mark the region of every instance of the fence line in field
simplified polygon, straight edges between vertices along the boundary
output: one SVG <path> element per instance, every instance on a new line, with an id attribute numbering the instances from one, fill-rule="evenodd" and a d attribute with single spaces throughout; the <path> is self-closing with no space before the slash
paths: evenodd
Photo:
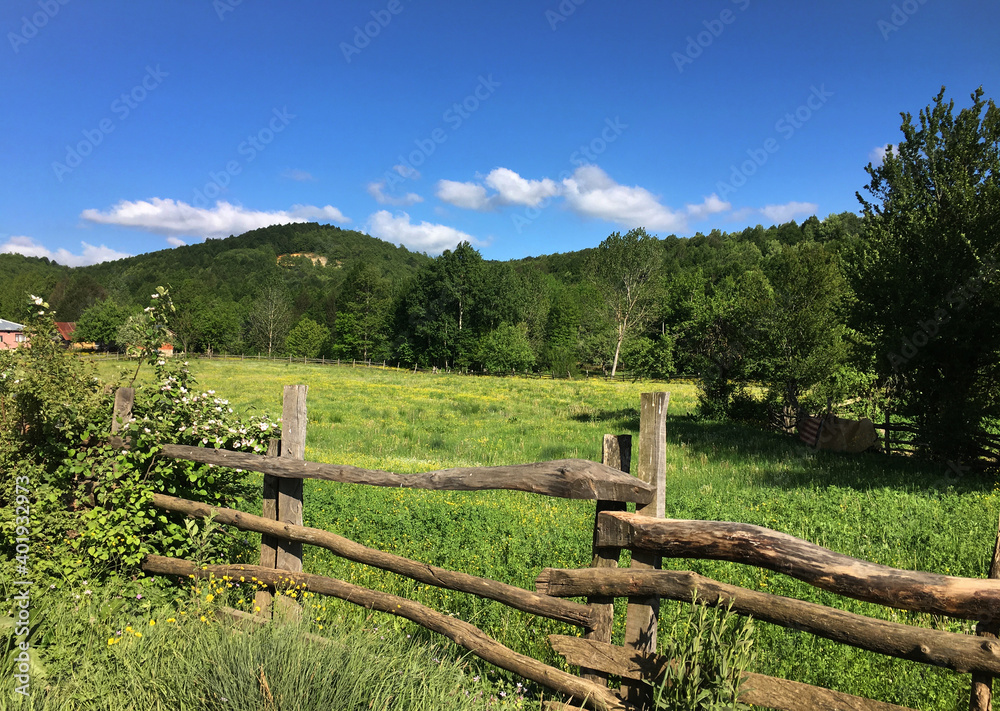
<path id="1" fill-rule="evenodd" d="M 1000 580 L 962 578 L 895 569 L 845 556 L 783 533 L 748 524 L 664 519 L 667 393 L 642 393 L 637 477 L 630 476 L 631 437 L 605 435 L 601 464 L 576 459 L 497 467 L 460 468 L 410 475 L 304 461 L 306 386 L 285 386 L 282 435 L 265 455 L 165 444 L 162 456 L 264 473 L 262 517 L 156 493 L 152 503 L 157 508 L 193 516 L 214 516 L 214 521 L 262 534 L 261 565 L 199 566 L 181 559 L 148 556 L 142 567 L 149 573 L 199 577 L 252 575 L 273 588 L 305 584 L 308 590 L 409 619 L 456 642 L 487 661 L 602 711 L 649 708 L 655 682 L 670 661 L 656 655 L 657 622 L 660 598 L 732 606 L 732 611 L 878 653 L 973 674 L 972 711 L 989 710 L 992 676 L 1000 676 L 1000 642 L 988 635 L 1000 619 Z M 558 497 L 596 501 L 591 566 L 582 570 L 544 569 L 537 577 L 534 593 L 505 583 L 432 566 L 358 544 L 333 533 L 302 526 L 302 479 L 317 478 L 354 484 L 445 490 L 511 489 Z M 578 677 L 506 648 L 474 626 L 410 600 L 302 571 L 302 544 L 317 545 L 347 559 L 403 575 L 423 583 L 495 600 L 520 610 L 583 628 L 584 638 L 551 635 L 550 643 L 568 662 L 582 668 Z M 889 622 L 723 583 L 687 571 L 661 571 L 661 557 L 728 560 L 780 572 L 841 595 L 902 609 L 980 621 L 979 637 Z M 748 673 L 740 701 L 787 711 L 804 711 L 822 707 L 871 711 L 886 711 L 903 707 L 774 677 Z M 613 646 L 614 599 L 627 598 L 624 646 Z M 278 598 L 286 608 L 275 607 L 267 590 L 257 600 L 264 614 L 295 613 L 299 608 L 286 595 Z M 631 568 L 618 569 L 622 550 L 631 551 Z M 609 674 L 623 678 L 620 691 L 608 687 Z M 115 415 L 121 417 L 131 398 L 123 395 Z M 1000 571 L 1000 553 L 995 553 L 991 579 Z M 580 707 L 549 703 L 550 710 Z M 627 513 L 626 504 L 635 503 L 637 513 Z M 586 604 L 563 599 L 584 596 Z"/>

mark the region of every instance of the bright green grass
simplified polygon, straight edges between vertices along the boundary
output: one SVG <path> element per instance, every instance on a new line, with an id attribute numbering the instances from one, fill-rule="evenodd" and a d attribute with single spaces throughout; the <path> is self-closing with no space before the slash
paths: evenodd
<path id="1" fill-rule="evenodd" d="M 983 578 L 992 550 L 1000 506 L 1000 493 L 994 482 L 967 477 L 955 482 L 944 465 L 876 455 L 814 453 L 788 437 L 740 426 L 691 420 L 696 394 L 693 384 L 608 383 L 599 379 L 562 381 L 432 375 L 374 369 L 277 364 L 194 361 L 191 366 L 205 389 L 214 389 L 237 405 L 257 407 L 279 416 L 282 384 L 309 384 L 308 459 L 404 472 L 574 457 L 599 460 L 602 433 L 637 433 L 639 392 L 660 389 L 672 391 L 667 432 L 667 517 L 748 522 L 782 531 L 847 554 L 892 566 Z M 328 529 L 369 545 L 427 562 L 528 587 L 542 567 L 582 567 L 589 563 L 593 504 L 508 492 L 473 493 L 412 491 L 306 481 L 305 524 Z M 759 671 L 923 709 L 951 709 L 967 701 L 969 678 L 917 664 L 879 657 L 807 635 L 759 623 L 757 633 Z M 344 562 L 322 550 L 307 548 L 305 568 L 404 595 L 469 619 L 512 648 L 555 662 L 544 635 L 573 630 L 467 596 L 425 587 L 393 575 Z M 727 582 L 810 600 L 881 618 L 968 632 L 971 624 L 898 612 L 833 596 L 783 576 L 745 566 L 705 561 L 665 561 L 665 566 L 694 570 Z M 664 615 L 676 614 L 676 603 L 664 603 Z"/>

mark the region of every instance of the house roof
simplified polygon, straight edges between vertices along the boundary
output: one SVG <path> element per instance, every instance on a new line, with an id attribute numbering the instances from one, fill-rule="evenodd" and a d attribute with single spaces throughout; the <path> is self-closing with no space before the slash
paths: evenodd
<path id="1" fill-rule="evenodd" d="M 76 326 L 75 322 L 55 322 L 55 325 L 59 333 L 63 340 L 68 341 L 72 340 L 72 333 L 76 330 Z"/>
<path id="2" fill-rule="evenodd" d="M 13 332 L 18 332 L 23 331 L 24 325 L 2 319 L 0 319 L 0 331 Z"/>

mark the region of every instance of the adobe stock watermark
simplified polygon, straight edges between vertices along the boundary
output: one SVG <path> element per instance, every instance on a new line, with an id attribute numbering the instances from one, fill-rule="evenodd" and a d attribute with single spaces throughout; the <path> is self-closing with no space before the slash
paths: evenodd
<path id="1" fill-rule="evenodd" d="M 414 140 L 415 149 L 398 155 L 396 167 L 384 172 L 380 182 L 384 183 L 384 188 L 390 188 L 405 181 L 408 176 L 419 174 L 416 168 L 424 164 L 429 157 L 434 154 L 438 147 L 446 142 L 450 134 L 456 131 L 494 95 L 501 83 L 493 79 L 493 75 L 478 75 L 478 82 L 471 92 L 460 101 L 455 102 L 442 113 L 441 121 L 449 127 L 450 131 L 443 126 L 436 127 L 425 137 Z"/>
<path id="2" fill-rule="evenodd" d="M 14 658 L 14 692 L 29 697 L 31 662 L 29 637 L 30 633 L 30 613 L 31 607 L 30 588 L 33 583 L 30 579 L 31 573 L 30 556 L 31 552 L 29 535 L 31 526 L 30 509 L 31 479 L 27 476 L 15 476 L 15 507 L 14 532 L 16 536 L 15 558 L 16 572 L 19 579 L 13 583 L 20 589 L 13 597 L 14 609 L 14 635 L 17 640 L 13 646 L 17 654 Z"/>
<path id="3" fill-rule="evenodd" d="M 70 0 L 39 0 L 37 4 L 40 9 L 30 16 L 22 16 L 22 22 L 19 32 L 8 32 L 7 37 L 11 44 L 13 52 L 17 54 L 22 46 L 27 44 L 38 35 L 39 31 L 46 26 L 60 11 L 62 6 L 69 4 Z"/>
<path id="4" fill-rule="evenodd" d="M 976 274 L 968 278 L 965 283 L 949 291 L 945 297 L 946 307 L 938 307 L 930 318 L 917 322 L 918 327 L 909 338 L 903 337 L 899 351 L 889 353 L 888 357 L 894 369 L 904 365 L 918 354 L 920 350 L 939 335 L 943 326 L 952 320 L 952 312 L 959 312 L 981 291 L 987 280 L 997 273 L 997 264 L 990 260 L 980 268 Z"/>
<path id="5" fill-rule="evenodd" d="M 273 108 L 271 117 L 264 126 L 241 142 L 236 149 L 237 155 L 245 157 L 245 160 L 235 159 L 228 161 L 221 171 L 208 171 L 210 181 L 199 189 L 195 189 L 192 205 L 196 207 L 208 207 L 211 201 L 219 197 L 235 176 L 239 175 L 245 167 L 254 161 L 259 154 L 265 150 L 296 116 L 288 112 L 287 106 L 281 109 Z"/>
<path id="6" fill-rule="evenodd" d="M 727 196 L 745 185 L 750 177 L 754 175 L 769 159 L 774 154 L 780 150 L 781 145 L 775 137 L 768 137 L 759 148 L 747 148 L 748 159 L 739 164 L 732 164 L 729 181 L 719 181 L 716 185 L 716 192 L 721 200 L 726 200 Z M 786 142 L 813 117 L 815 113 L 825 106 L 834 93 L 825 89 L 825 83 L 818 87 L 814 86 L 810 87 L 811 91 L 806 100 L 793 111 L 787 113 L 776 121 L 774 129 Z"/>
<path id="7" fill-rule="evenodd" d="M 52 168 L 57 179 L 62 182 L 66 176 L 80 166 L 87 157 L 91 155 L 96 147 L 102 144 L 106 137 L 114 131 L 118 123 L 125 121 L 169 75 L 158 64 L 154 67 L 146 65 L 146 73 L 140 82 L 113 100 L 108 108 L 117 118 L 106 117 L 100 120 L 94 128 L 81 130 L 83 138 L 75 143 L 65 145 L 66 153 L 63 161 L 53 161 Z"/>
<path id="8" fill-rule="evenodd" d="M 683 73 L 685 66 L 692 63 L 701 56 L 706 49 L 711 46 L 724 31 L 727 26 L 733 24 L 736 20 L 738 15 L 728 8 L 721 11 L 716 19 L 704 20 L 701 24 L 706 28 L 695 35 L 687 35 L 684 52 L 674 51 L 671 56 L 679 73 Z M 750 0 L 730 0 L 733 4 L 737 5 L 740 11 L 744 11 L 750 6 Z"/>
<path id="9" fill-rule="evenodd" d="M 243 0 L 213 0 L 213 7 L 220 21 L 224 21 L 227 14 L 234 12 L 236 7 L 242 4 Z"/>
<path id="10" fill-rule="evenodd" d="M 583 4 L 586 0 L 561 0 L 555 9 L 548 9 L 545 13 L 545 18 L 548 22 L 552 31 L 554 31 L 558 28 L 559 24 L 568 20 L 570 16 L 574 14 L 579 6 Z"/>
<path id="11" fill-rule="evenodd" d="M 891 6 L 892 12 L 887 19 L 881 19 L 877 21 L 876 26 L 886 41 L 890 38 L 891 34 L 901 29 L 909 20 L 928 0 L 905 0 L 902 2 Z"/>
<path id="12" fill-rule="evenodd" d="M 363 25 L 355 25 L 352 42 L 341 42 L 339 46 L 347 63 L 351 63 L 353 56 L 360 54 L 362 50 L 368 47 L 371 43 L 392 20 L 394 16 L 399 15 L 404 8 L 400 0 L 390 0 L 384 8 L 378 11 L 372 10 L 370 14 L 373 20 L 368 21 Z"/>
<path id="13" fill-rule="evenodd" d="M 595 137 L 572 152 L 569 157 L 568 162 L 575 167 L 596 163 L 598 157 L 608 149 L 609 145 L 615 142 L 629 126 L 623 123 L 617 115 L 614 119 L 606 118 L 602 128 Z M 524 210 L 511 214 L 511 220 L 518 234 L 521 234 L 524 228 L 532 224 L 551 203 L 552 197 L 545 197 L 535 206 L 527 206 Z M 560 184 L 572 176 L 573 172 L 565 168 L 559 174 L 557 179 Z"/>

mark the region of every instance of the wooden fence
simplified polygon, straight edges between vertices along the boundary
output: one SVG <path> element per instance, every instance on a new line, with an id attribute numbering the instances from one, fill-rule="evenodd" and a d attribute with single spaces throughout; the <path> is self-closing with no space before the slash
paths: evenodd
<path id="1" fill-rule="evenodd" d="M 782 533 L 748 524 L 663 519 L 666 486 L 665 447 L 667 392 L 641 395 L 638 476 L 630 476 L 631 437 L 605 435 L 602 463 L 567 460 L 508 466 L 452 469 L 409 475 L 304 461 L 306 386 L 285 386 L 281 443 L 262 455 L 179 445 L 164 445 L 162 456 L 264 473 L 263 516 L 158 494 L 152 499 L 155 507 L 198 517 L 213 515 L 216 522 L 263 534 L 260 565 L 199 565 L 182 559 L 148 556 L 142 567 L 149 573 L 199 577 L 252 576 L 274 588 L 303 584 L 311 591 L 409 619 L 454 641 L 486 661 L 567 696 L 570 703 L 548 703 L 550 710 L 588 708 L 604 711 L 648 708 L 656 678 L 670 661 L 656 655 L 657 622 L 660 598 L 731 606 L 734 612 L 886 655 L 973 674 L 972 711 L 991 709 L 992 678 L 1000 674 L 1000 643 L 996 638 L 1000 612 L 1000 580 L 962 578 L 895 569 L 845 556 Z M 313 478 L 364 485 L 471 491 L 505 489 L 596 502 L 592 563 L 587 569 L 545 569 L 538 575 L 534 592 L 505 583 L 432 566 L 358 544 L 333 533 L 302 526 L 302 479 Z M 425 584 L 468 593 L 583 629 L 583 638 L 555 635 L 549 638 L 554 649 L 582 671 L 578 677 L 503 646 L 472 625 L 407 599 L 302 571 L 301 544 L 317 545 L 349 560 L 397 573 Z M 685 571 L 661 570 L 661 557 L 734 561 L 786 574 L 833 593 L 894 608 L 979 621 L 978 637 L 878 620 L 812 603 L 741 588 Z M 886 711 L 903 707 L 792 681 L 751 673 L 745 678 L 741 702 L 788 711 L 824 709 Z M 627 598 L 624 645 L 612 645 L 615 598 Z M 631 550 L 631 567 L 619 569 L 620 553 Z M 621 677 L 621 689 L 609 688 L 608 676 Z M 258 601 L 263 611 L 271 611 L 266 592 Z M 990 577 L 1000 572 L 996 550 Z M 625 510 L 628 503 L 636 504 L 635 514 Z M 586 604 L 564 599 L 583 596 Z"/>

